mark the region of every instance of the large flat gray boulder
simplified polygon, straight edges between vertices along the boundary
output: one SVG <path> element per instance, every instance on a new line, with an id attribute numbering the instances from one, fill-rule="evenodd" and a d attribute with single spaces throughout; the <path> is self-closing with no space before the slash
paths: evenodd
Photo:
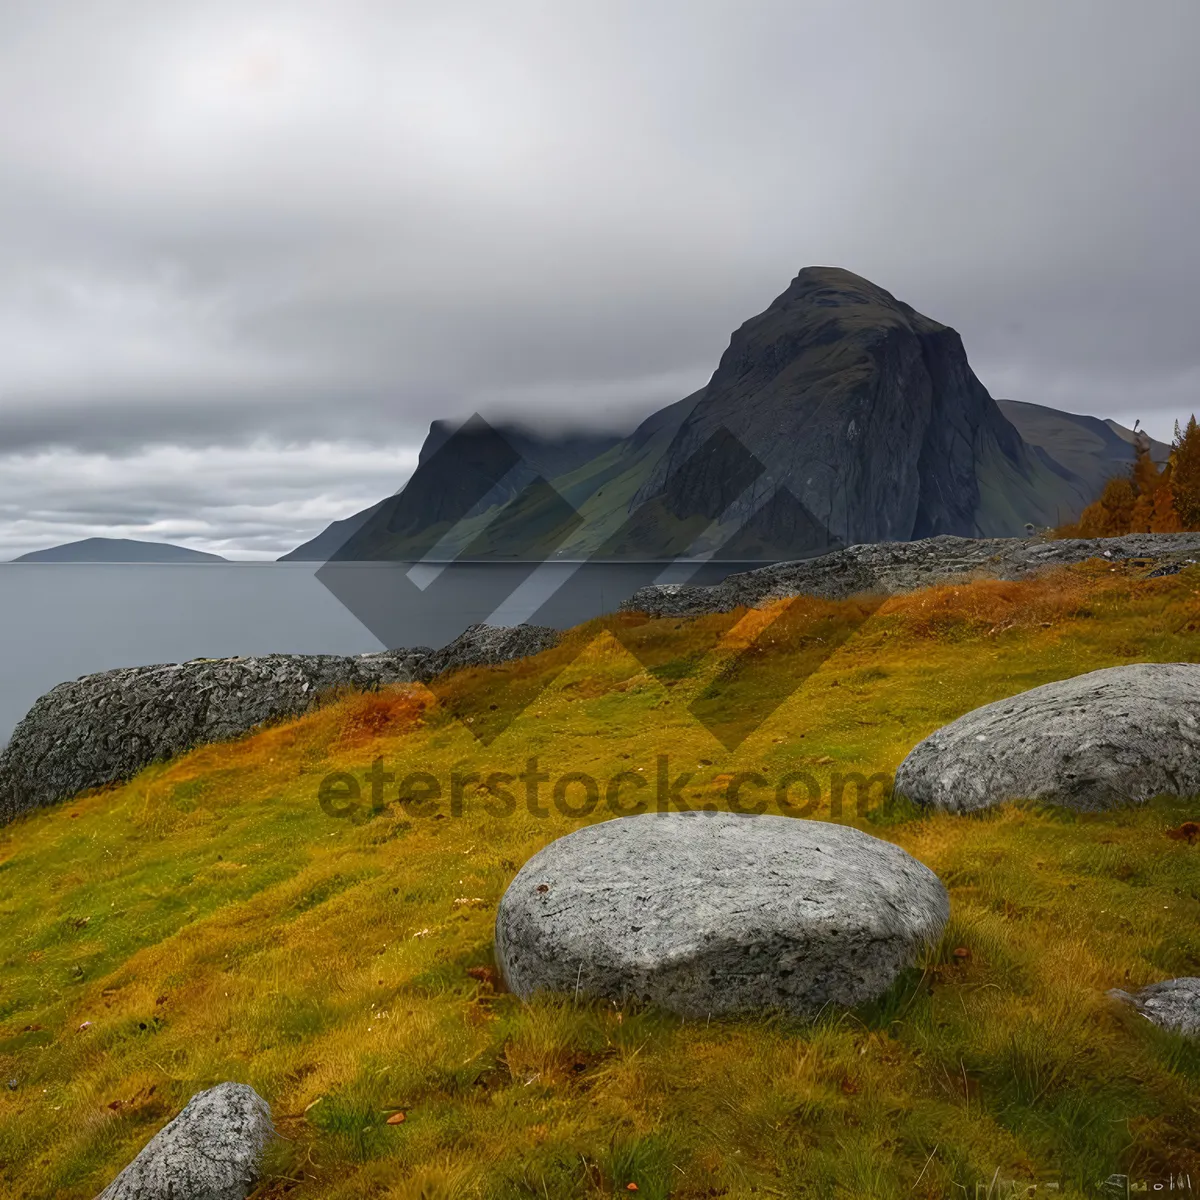
<path id="1" fill-rule="evenodd" d="M 1132 994 L 1116 989 L 1109 991 L 1110 996 L 1133 1006 L 1138 1012 L 1160 1028 L 1190 1036 L 1200 1036 L 1200 977 L 1180 977 L 1150 985 Z"/>
<path id="2" fill-rule="evenodd" d="M 920 805 L 946 811 L 971 812 L 1014 800 L 1050 803 L 1085 811 L 1099 811 L 1140 804 L 1158 795 L 1189 797 L 1200 795 L 1200 664 L 1127 664 L 1047 684 L 974 710 L 929 735 L 910 752 L 896 774 L 895 791 Z"/>
<path id="3" fill-rule="evenodd" d="M 302 715 L 324 694 L 340 689 L 366 690 L 413 681 L 430 682 L 440 674 L 465 667 L 493 664 L 541 652 L 560 638 L 558 630 L 537 626 L 494 627 L 479 623 L 439 650 L 417 647 L 356 656 L 275 654 L 266 656 L 192 660 L 184 663 L 117 669 L 62 683 L 38 699 L 17 727 L 0 756 L 0 825 L 29 810 L 61 801 L 85 790 L 125 781 L 151 763 L 173 757 L 195 747 L 240 736 L 265 723 Z"/>
<path id="4" fill-rule="evenodd" d="M 274 1135 L 269 1105 L 250 1087 L 242 1084 L 224 1083 L 193 1096 L 184 1109 L 149 1142 L 141 1152 L 100 1195 L 97 1200 L 244 1200 L 258 1180 L 264 1148 Z"/>
<path id="5" fill-rule="evenodd" d="M 496 921 L 496 958 L 509 987 L 524 999 L 541 992 L 649 1002 L 688 1017 L 778 1009 L 810 1016 L 829 1004 L 852 1005 L 880 996 L 925 945 L 939 939 L 950 913 L 947 892 L 935 874 L 900 848 L 849 827 L 779 816 L 720 813 L 672 813 L 632 816 L 585 827 L 551 843 L 525 864 L 502 897 Z"/>

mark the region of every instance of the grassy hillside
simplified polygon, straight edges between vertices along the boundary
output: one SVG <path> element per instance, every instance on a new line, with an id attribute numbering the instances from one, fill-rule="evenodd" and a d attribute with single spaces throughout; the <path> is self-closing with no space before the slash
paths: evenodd
<path id="1" fill-rule="evenodd" d="M 280 1133 L 259 1198 L 565 1197 L 639 1196 L 943 1197 L 1010 1179 L 1066 1178 L 1069 1195 L 1119 1169 L 1146 1176 L 1200 1169 L 1200 1050 L 1105 1000 L 1105 989 L 1200 972 L 1200 845 L 1167 834 L 1198 816 L 1195 805 L 1157 802 L 1140 811 L 1089 817 L 1009 808 L 977 819 L 858 809 L 848 798 L 841 818 L 897 842 L 939 873 L 952 893 L 952 921 L 945 940 L 879 1004 L 806 1022 L 780 1018 L 695 1022 L 581 999 L 523 1004 L 499 990 L 490 967 L 495 903 L 523 861 L 553 838 L 608 812 L 564 816 L 549 799 L 563 772 L 657 776 L 661 754 L 688 803 L 725 805 L 729 775 L 809 770 L 823 791 L 814 815 L 827 820 L 835 774 L 890 772 L 921 736 L 972 707 L 1050 680 L 1125 661 L 1200 660 L 1200 569 L 1155 581 L 1095 563 L 1039 581 L 941 588 L 876 603 L 802 601 L 768 631 L 748 667 L 713 686 L 703 650 L 733 621 L 616 619 L 619 639 L 596 621 L 537 659 L 455 675 L 434 697 L 419 687 L 334 700 L 308 717 L 147 770 L 129 784 L 30 816 L 0 831 L 0 1192 L 7 1196 L 92 1198 L 194 1091 L 228 1079 L 250 1082 L 272 1105 Z M 353 815 L 333 817 L 317 802 L 321 781 L 335 772 L 365 773 L 378 758 L 381 771 L 430 773 L 445 789 L 438 814 L 399 805 L 390 782 L 375 813 L 366 782 Z M 462 816 L 450 815 L 453 774 L 520 773 L 537 756 L 546 815 L 504 810 L 502 795 L 462 783 Z M 732 751 L 688 710 L 701 693 L 708 726 L 720 705 L 773 711 Z M 345 808 L 345 782 L 327 784 L 325 809 Z M 736 639 L 776 614 L 753 613 L 726 635 Z"/>

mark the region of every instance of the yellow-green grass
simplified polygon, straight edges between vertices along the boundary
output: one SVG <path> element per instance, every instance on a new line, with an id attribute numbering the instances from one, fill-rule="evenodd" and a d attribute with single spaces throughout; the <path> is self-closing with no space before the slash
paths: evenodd
<path id="1" fill-rule="evenodd" d="M 802 602 L 755 613 L 681 621 L 627 616 L 575 629 L 562 647 L 522 663 L 462 672 L 430 694 L 418 687 L 337 699 L 304 718 L 149 768 L 128 784 L 27 816 L 0 832 L 0 1193 L 14 1197 L 93 1197 L 194 1092 L 226 1079 L 248 1082 L 270 1101 L 282 1139 L 272 1149 L 258 1197 L 595 1197 L 637 1188 L 640 1196 L 942 1197 L 1009 1180 L 1060 1179 L 1070 1195 L 1118 1170 L 1149 1178 L 1184 1169 L 1200 1182 L 1200 1050 L 1106 999 L 1107 990 L 1200 971 L 1200 846 L 1166 834 L 1198 814 L 1194 804 L 1156 801 L 1139 810 L 1086 816 L 1011 807 L 973 818 L 846 807 L 842 818 L 898 843 L 936 871 L 950 888 L 953 920 L 945 938 L 876 1005 L 807 1022 L 777 1016 L 693 1022 L 576 997 L 523 1004 L 490 983 L 491 964 L 495 906 L 520 864 L 554 837 L 611 813 L 530 815 L 492 815 L 499 798 L 466 785 L 462 817 L 420 815 L 391 801 L 373 814 L 368 784 L 354 816 L 334 819 L 317 803 L 320 781 L 333 772 L 430 772 L 449 790 L 451 773 L 520 772 L 535 754 L 544 773 L 656 774 L 658 755 L 694 777 L 681 791 L 688 803 L 726 805 L 729 775 L 809 770 L 824 788 L 818 818 L 827 819 L 832 774 L 892 772 L 917 739 L 972 707 L 1060 677 L 1123 662 L 1200 658 L 1200 571 L 1152 581 L 1095 564 L 1024 584 L 981 582 L 873 602 Z M 714 676 L 704 651 L 723 630 L 728 642 L 777 618 L 757 655 L 716 694 L 742 710 L 766 694 L 783 700 L 736 749 L 726 749 L 688 709 Z"/>

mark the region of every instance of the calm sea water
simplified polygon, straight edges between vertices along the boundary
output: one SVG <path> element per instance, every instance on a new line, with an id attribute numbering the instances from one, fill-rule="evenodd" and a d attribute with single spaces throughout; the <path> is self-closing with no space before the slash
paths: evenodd
<path id="1" fill-rule="evenodd" d="M 0 745 L 37 697 L 61 681 L 116 667 L 273 652 L 357 654 L 389 647 L 444 644 L 475 621 L 509 624 L 531 621 L 563 628 L 614 609 L 637 588 L 658 578 L 712 582 L 748 564 L 713 563 L 664 569 L 663 564 L 457 563 L 451 565 L 267 563 L 193 564 L 92 564 L 0 563 Z"/>

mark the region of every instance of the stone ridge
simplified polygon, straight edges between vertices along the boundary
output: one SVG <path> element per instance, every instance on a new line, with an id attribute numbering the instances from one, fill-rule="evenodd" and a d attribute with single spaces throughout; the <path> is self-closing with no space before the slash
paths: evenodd
<path id="1" fill-rule="evenodd" d="M 813 558 L 776 564 L 728 576 L 718 584 L 703 587 L 683 584 L 653 585 L 639 589 L 620 608 L 656 616 L 689 616 L 728 611 L 742 606 L 751 607 L 771 600 L 805 594 L 834 600 L 860 593 L 899 593 L 977 575 L 1001 579 L 1020 579 L 1047 567 L 1072 564 L 1103 556 L 1118 561 L 1144 559 L 1167 572 L 1200 559 L 1200 533 L 1134 534 L 1113 538 L 1048 540 L 1005 538 L 977 539 L 945 535 L 908 542 L 886 542 L 852 546 Z"/>
<path id="2" fill-rule="evenodd" d="M 237 737 L 264 723 L 298 716 L 312 708 L 321 696 L 344 689 L 367 690 L 405 682 L 428 682 L 445 671 L 501 662 L 534 654 L 556 643 L 561 634 L 552 628 L 526 625 L 509 628 L 474 625 L 439 651 L 422 647 L 355 656 L 274 654 L 117 669 L 62 683 L 38 699 L 16 728 L 0 759 L 0 825 L 31 809 L 62 801 L 82 791 L 127 780 L 150 763 L 172 757 L 197 746 Z"/>

